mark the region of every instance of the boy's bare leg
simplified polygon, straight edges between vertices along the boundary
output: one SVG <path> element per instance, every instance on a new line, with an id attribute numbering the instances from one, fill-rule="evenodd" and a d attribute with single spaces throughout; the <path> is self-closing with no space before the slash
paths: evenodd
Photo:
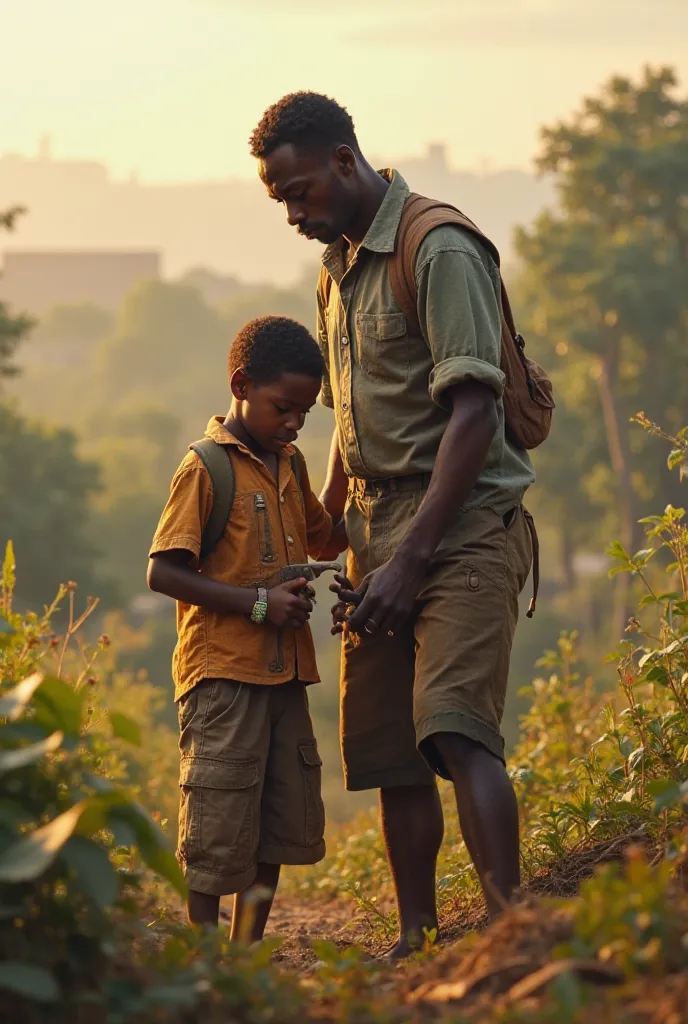
<path id="1" fill-rule="evenodd" d="M 490 917 L 494 917 L 511 898 L 514 891 L 520 886 L 519 826 L 518 807 L 512 784 L 503 762 L 479 743 L 459 734 L 441 733 L 431 737 L 454 784 L 460 824 L 465 841 L 480 877 Z"/>
<path id="2" fill-rule="evenodd" d="M 273 902 L 280 874 L 280 865 L 259 863 L 253 884 L 235 895 L 230 936 L 231 940 L 251 943 L 262 939 Z M 269 891 L 270 895 L 266 898 L 264 893 L 260 893 L 261 889 Z"/>
<path id="3" fill-rule="evenodd" d="M 187 914 L 189 922 L 194 925 L 204 925 L 217 926 L 219 918 L 220 897 L 190 889 L 187 899 Z"/>
<path id="4" fill-rule="evenodd" d="M 398 942 L 387 955 L 394 959 L 407 956 L 415 949 L 422 947 L 424 940 L 423 928 L 430 930 L 437 928 L 436 889 L 435 878 L 437 857 L 442 842 L 444 825 L 440 799 L 436 786 L 417 785 L 381 789 L 380 796 L 382 829 L 393 878 L 400 923 L 400 936 Z"/>

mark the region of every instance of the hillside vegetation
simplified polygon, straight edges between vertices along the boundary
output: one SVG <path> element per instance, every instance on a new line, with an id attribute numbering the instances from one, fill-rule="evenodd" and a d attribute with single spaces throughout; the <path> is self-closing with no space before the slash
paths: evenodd
<path id="1" fill-rule="evenodd" d="M 167 822 L 160 812 L 166 758 L 174 756 L 174 733 L 150 721 L 155 709 L 148 683 L 112 669 L 109 636 L 89 644 L 81 632 L 96 602 L 81 607 L 75 584 L 67 584 L 43 615 L 14 611 L 15 568 L 11 545 L 5 555 L 0 613 L 0 974 L 5 1020 L 118 1022 L 209 1020 L 214 1021 L 446 1021 L 682 1021 L 688 994 L 688 530 L 683 509 L 671 507 L 643 522 L 647 546 L 634 554 L 613 544 L 614 572 L 629 573 L 642 595 L 621 647 L 612 654 L 618 684 L 610 691 L 577 674 L 575 635 L 565 635 L 541 663 L 543 673 L 524 695 L 530 702 L 510 764 L 522 811 L 524 898 L 486 928 L 477 882 L 462 844 L 445 843 L 440 867 L 441 933 L 426 935 L 426 949 L 400 968 L 375 958 L 395 936 L 388 874 L 377 824 L 365 815 L 331 835 L 327 859 L 313 869 L 290 871 L 279 906 L 300 923 L 282 946 L 278 936 L 251 950 L 182 925 L 179 897 L 184 887 L 164 833 Z M 688 429 L 672 440 L 671 465 L 688 465 Z M 52 620 L 60 604 L 68 609 L 66 632 L 53 634 Z M 450 836 L 458 833 L 448 792 L 444 792 Z M 331 941 L 313 937 L 340 915 Z"/>

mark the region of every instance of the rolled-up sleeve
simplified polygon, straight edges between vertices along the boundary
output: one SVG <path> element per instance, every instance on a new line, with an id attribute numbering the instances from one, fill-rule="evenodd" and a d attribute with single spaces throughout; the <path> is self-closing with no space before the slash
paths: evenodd
<path id="1" fill-rule="evenodd" d="M 506 377 L 500 368 L 501 314 L 495 284 L 480 256 L 463 247 L 457 231 L 458 244 L 454 246 L 426 247 L 432 233 L 421 248 L 417 264 L 418 312 L 422 330 L 431 352 L 434 365 L 429 378 L 429 395 L 437 405 L 447 409 L 446 392 L 450 387 L 468 380 L 474 380 L 490 386 L 498 398 L 503 392 Z"/>
<path id="2" fill-rule="evenodd" d="M 182 549 L 190 552 L 196 561 L 200 554 L 203 529 L 208 519 L 212 503 L 212 486 L 207 472 L 201 461 L 195 453 L 189 453 L 176 472 L 171 485 L 169 498 L 162 514 L 149 551 L 151 557 L 161 552 Z"/>
<path id="3" fill-rule="evenodd" d="M 316 299 L 317 301 L 317 341 L 324 359 L 325 365 L 325 371 L 323 378 L 321 390 L 319 398 L 321 404 L 331 409 L 334 409 L 334 402 L 330 378 L 329 349 L 329 342 L 327 330 L 327 314 L 323 306 L 319 288 Z"/>

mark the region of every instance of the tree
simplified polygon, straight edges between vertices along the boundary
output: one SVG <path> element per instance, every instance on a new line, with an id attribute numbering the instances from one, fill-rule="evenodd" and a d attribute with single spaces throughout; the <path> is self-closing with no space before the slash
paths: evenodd
<path id="1" fill-rule="evenodd" d="M 8 408 L 0 404 L 0 549 L 4 550 L 7 541 L 12 539 L 19 569 L 20 599 L 28 606 L 39 607 L 52 599 L 59 584 L 74 579 L 88 592 L 112 599 L 115 592 L 93 570 L 99 549 L 88 538 L 91 516 L 90 501 L 100 486 L 98 465 L 80 459 L 76 452 L 76 440 L 72 432 L 31 425 Z"/>
<path id="2" fill-rule="evenodd" d="M 5 304 L 0 302 L 0 379 L 15 376 L 18 371 L 12 362 L 12 358 L 19 343 L 32 325 L 32 321 L 27 316 L 21 315 L 17 316 L 11 315 Z M 0 230 L 12 231 L 19 216 L 26 211 L 21 207 L 14 207 L 5 211 L 0 211 Z"/>
<path id="3" fill-rule="evenodd" d="M 666 471 L 657 471 L 643 435 L 629 427 L 630 416 L 642 408 L 674 432 L 681 424 L 688 387 L 688 364 L 685 359 L 688 307 L 688 101 L 676 97 L 676 76 L 668 69 L 647 69 L 638 83 L 616 76 L 603 88 L 599 97 L 585 99 L 579 112 L 568 121 L 543 130 L 539 170 L 556 175 L 561 209 L 543 213 L 532 228 L 517 233 L 517 248 L 523 267 L 519 288 L 527 328 L 549 352 L 548 361 L 563 360 L 563 370 L 557 375 L 567 441 L 559 434 L 560 458 L 583 473 L 582 486 L 590 495 L 593 475 L 604 481 L 599 460 L 599 437 L 604 438 L 610 492 L 591 496 L 593 503 L 600 497 L 614 517 L 624 546 L 635 550 L 641 539 L 637 521 L 651 500 L 667 503 L 676 497 L 676 484 Z M 623 578 L 617 591 L 615 632 L 623 630 L 629 579 Z M 543 454 L 542 488 L 556 490 L 557 481 Z M 581 465 L 580 445 L 586 449 L 587 473 Z M 599 434 L 589 420 L 596 412 Z M 581 373 L 590 385 L 581 392 Z M 572 526 L 564 517 L 562 530 Z"/>
<path id="4" fill-rule="evenodd" d="M 79 459 L 76 450 L 76 437 L 69 431 L 31 425 L 6 405 L 0 404 L 0 551 L 4 551 L 7 541 L 12 540 L 20 573 L 19 599 L 28 606 L 39 607 L 53 599 L 59 584 L 74 579 L 92 593 L 114 599 L 114 589 L 96 576 L 93 566 L 98 550 L 88 539 L 91 512 L 90 501 L 100 486 L 98 465 Z M 20 371 L 10 362 L 16 348 L 31 326 L 28 317 L 11 315 L 0 303 L 0 378 L 14 376 Z M 13 230 L 16 219 L 24 210 L 18 207 L 0 214 L 0 229 Z"/>

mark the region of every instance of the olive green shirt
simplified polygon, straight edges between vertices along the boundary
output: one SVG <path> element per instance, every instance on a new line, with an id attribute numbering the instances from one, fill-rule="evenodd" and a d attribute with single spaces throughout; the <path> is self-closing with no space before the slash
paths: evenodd
<path id="1" fill-rule="evenodd" d="M 454 225 L 439 226 L 429 233 L 420 246 L 416 266 L 420 335 L 411 333 L 390 285 L 388 263 L 409 189 L 396 171 L 377 215 L 347 270 L 345 241 L 341 239 L 326 249 L 322 260 L 332 279 L 327 310 L 318 297 L 318 338 L 327 366 L 320 401 L 334 410 L 344 468 L 347 475 L 368 480 L 432 472 L 438 449 L 451 415 L 446 390 L 468 379 L 489 385 L 496 395 L 499 420 L 485 466 L 464 508 L 487 506 L 503 512 L 520 502 L 535 475 L 527 453 L 514 447 L 505 437 L 502 395 L 505 379 L 500 367 L 500 280 L 498 267 L 485 248 L 469 233 Z"/>

